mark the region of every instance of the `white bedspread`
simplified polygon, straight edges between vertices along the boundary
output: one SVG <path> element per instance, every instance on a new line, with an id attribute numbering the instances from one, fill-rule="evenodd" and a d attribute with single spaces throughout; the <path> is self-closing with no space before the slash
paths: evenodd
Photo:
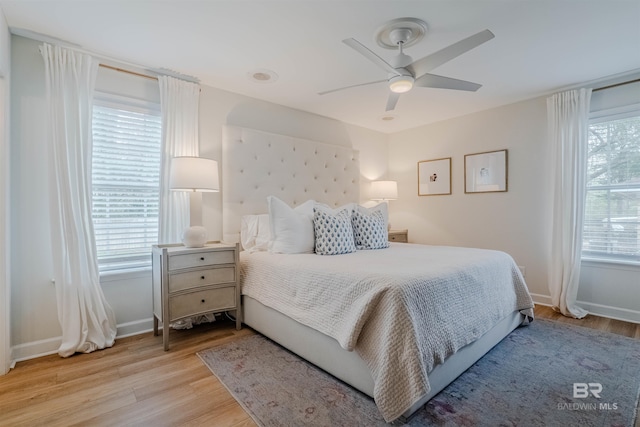
<path id="1" fill-rule="evenodd" d="M 401 243 L 382 250 L 357 251 L 351 254 L 328 256 L 309 254 L 281 255 L 264 252 L 241 253 L 241 275 L 242 293 L 290 317 L 335 339 L 347 350 L 356 350 L 372 371 L 375 402 L 386 421 L 393 421 L 430 390 L 427 373 L 456 351 L 480 337 L 506 316 L 516 310 L 533 319 L 533 303 L 520 272 L 512 258 L 504 252 L 477 249 L 419 245 Z"/>

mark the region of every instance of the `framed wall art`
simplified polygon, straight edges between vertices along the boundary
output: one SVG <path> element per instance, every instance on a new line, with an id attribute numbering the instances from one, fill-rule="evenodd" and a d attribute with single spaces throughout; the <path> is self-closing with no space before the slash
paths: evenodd
<path id="1" fill-rule="evenodd" d="M 502 150 L 464 155 L 465 184 L 465 193 L 507 192 L 508 188 L 508 170 L 507 150 Z"/>
<path id="2" fill-rule="evenodd" d="M 451 195 L 451 157 L 441 159 L 418 161 L 418 196 L 444 195 Z"/>

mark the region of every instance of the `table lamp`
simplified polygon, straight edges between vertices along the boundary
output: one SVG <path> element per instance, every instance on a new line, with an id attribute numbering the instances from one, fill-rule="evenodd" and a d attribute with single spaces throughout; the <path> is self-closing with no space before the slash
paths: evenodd
<path id="1" fill-rule="evenodd" d="M 218 165 L 217 161 L 203 158 L 183 156 L 185 157 L 174 157 L 171 162 L 170 173 L 170 188 L 174 191 L 186 191 L 190 193 L 189 213 L 190 217 L 190 226 L 183 232 L 182 239 L 184 246 L 193 248 L 202 247 L 206 244 L 207 239 L 206 230 L 202 225 L 202 192 L 218 192 L 219 188 Z"/>
<path id="2" fill-rule="evenodd" d="M 396 200 L 398 197 L 397 181 L 373 181 L 371 188 L 371 199 L 383 201 Z"/>
<path id="3" fill-rule="evenodd" d="M 387 202 L 391 200 L 396 200 L 398 197 L 398 190 L 396 181 L 373 181 L 371 185 L 371 199 L 380 201 Z M 389 231 L 391 228 L 391 224 L 389 221 L 387 225 Z"/>

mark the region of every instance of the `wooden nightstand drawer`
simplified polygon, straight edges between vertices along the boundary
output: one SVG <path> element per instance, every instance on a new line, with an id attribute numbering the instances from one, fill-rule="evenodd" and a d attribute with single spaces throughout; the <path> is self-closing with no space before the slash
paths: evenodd
<path id="1" fill-rule="evenodd" d="M 232 310 L 236 312 L 236 329 L 240 330 L 242 319 L 241 300 L 238 281 L 239 245 L 221 242 L 208 242 L 203 248 L 189 248 L 179 244 L 152 245 L 152 287 L 154 323 L 154 335 L 158 335 L 160 322 L 162 322 L 162 330 L 164 350 L 169 350 L 169 335 L 170 325 L 177 320 L 208 313 L 216 313 Z"/>
<path id="2" fill-rule="evenodd" d="M 181 273 L 174 273 L 170 275 L 169 286 L 169 291 L 170 293 L 187 289 L 210 285 L 220 284 L 232 282 L 235 282 L 235 267 L 231 266 L 232 267 L 222 267 L 185 272 Z"/>
<path id="3" fill-rule="evenodd" d="M 231 250 L 226 251 L 214 251 L 202 252 L 180 255 L 173 255 L 169 257 L 168 268 L 170 271 L 175 270 L 195 267 L 219 264 L 233 264 L 235 261 L 235 252 Z"/>
<path id="4" fill-rule="evenodd" d="M 219 310 L 230 309 L 236 307 L 236 288 L 234 286 L 219 288 L 200 291 L 174 296 L 170 299 L 169 305 L 170 315 L 171 319 L 177 319 L 191 315 Z"/>
<path id="5" fill-rule="evenodd" d="M 388 239 L 390 242 L 407 243 L 408 243 L 408 231 L 406 230 L 391 230 L 388 234 Z"/>

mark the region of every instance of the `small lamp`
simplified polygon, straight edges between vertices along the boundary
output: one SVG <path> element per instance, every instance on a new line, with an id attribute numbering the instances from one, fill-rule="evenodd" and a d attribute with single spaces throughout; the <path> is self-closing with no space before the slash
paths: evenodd
<path id="1" fill-rule="evenodd" d="M 206 231 L 202 224 L 202 192 L 218 192 L 219 188 L 218 165 L 217 161 L 198 157 L 188 157 L 173 157 L 170 170 L 170 188 L 174 191 L 186 191 L 190 192 L 190 202 L 189 206 L 190 220 L 190 227 L 183 232 L 182 239 L 183 244 L 187 247 L 203 247 L 207 240 Z"/>
<path id="2" fill-rule="evenodd" d="M 387 202 L 391 200 L 396 200 L 398 197 L 397 181 L 373 181 L 371 187 L 371 200 L 378 200 L 383 202 Z M 388 230 L 392 229 L 391 228 L 391 224 L 392 223 L 388 222 Z"/>
<path id="3" fill-rule="evenodd" d="M 395 200 L 398 198 L 397 181 L 373 181 L 371 188 L 371 199 L 383 201 Z"/>

